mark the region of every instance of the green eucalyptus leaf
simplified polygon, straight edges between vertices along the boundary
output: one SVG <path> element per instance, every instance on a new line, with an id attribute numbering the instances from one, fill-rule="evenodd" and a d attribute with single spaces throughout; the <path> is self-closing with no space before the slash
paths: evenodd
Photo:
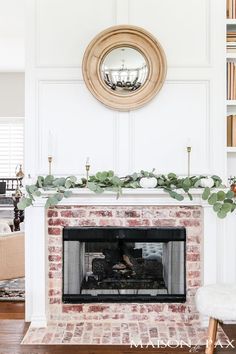
<path id="1" fill-rule="evenodd" d="M 175 173 L 170 173 L 166 176 L 170 179 L 176 179 L 177 177 Z"/>
<path id="2" fill-rule="evenodd" d="M 134 181 L 136 181 L 138 178 L 139 177 L 137 173 L 133 173 L 131 176 Z"/>
<path id="3" fill-rule="evenodd" d="M 21 200 L 17 205 L 17 206 L 19 210 L 23 210 L 26 209 L 27 206 L 25 202 Z"/>
<path id="4" fill-rule="evenodd" d="M 173 198 L 175 199 L 175 195 L 176 193 L 174 191 L 170 190 L 168 190 L 169 195 Z M 166 190 L 167 190 L 167 189 L 166 188 Z"/>
<path id="5" fill-rule="evenodd" d="M 114 175 L 114 171 L 110 170 L 108 172 L 108 177 L 113 177 Z"/>
<path id="6" fill-rule="evenodd" d="M 188 192 L 187 194 L 190 200 L 191 200 L 192 202 L 193 198 L 192 194 Z"/>
<path id="7" fill-rule="evenodd" d="M 90 190 L 95 192 L 97 187 L 97 185 L 93 182 L 88 182 L 87 186 Z"/>
<path id="8" fill-rule="evenodd" d="M 236 208 L 236 204 L 234 202 L 231 207 L 231 212 L 233 212 Z"/>
<path id="9" fill-rule="evenodd" d="M 212 179 L 216 181 L 220 181 L 218 182 L 222 183 L 222 179 L 218 176 L 216 175 L 211 176 Z"/>
<path id="10" fill-rule="evenodd" d="M 170 196 L 175 199 L 179 201 L 182 201 L 184 198 L 182 195 L 177 193 L 177 192 L 170 190 L 169 193 Z"/>
<path id="11" fill-rule="evenodd" d="M 218 191 L 217 194 L 217 200 L 219 201 L 223 201 L 225 199 L 226 195 L 224 191 Z"/>
<path id="12" fill-rule="evenodd" d="M 217 201 L 217 193 L 212 193 L 210 197 L 208 198 L 208 202 L 210 205 L 214 205 Z"/>
<path id="13" fill-rule="evenodd" d="M 52 196 L 48 198 L 46 202 L 45 207 L 48 208 L 52 206 L 57 205 L 59 201 L 55 196 Z"/>
<path id="14" fill-rule="evenodd" d="M 72 195 L 72 191 L 70 190 L 66 190 L 64 193 L 64 197 L 67 198 L 68 198 Z"/>
<path id="15" fill-rule="evenodd" d="M 76 183 L 77 179 L 77 177 L 72 175 L 72 176 L 69 177 L 69 178 L 72 183 Z"/>
<path id="16" fill-rule="evenodd" d="M 222 204 L 218 202 L 217 202 L 213 205 L 213 209 L 215 212 L 219 212 L 221 210 Z"/>
<path id="17" fill-rule="evenodd" d="M 222 206 L 221 210 L 227 213 L 231 211 L 232 207 L 232 204 L 230 203 L 224 203 Z"/>
<path id="18" fill-rule="evenodd" d="M 97 172 L 95 176 L 98 180 L 100 180 L 102 176 L 102 173 L 101 172 Z"/>
<path id="19" fill-rule="evenodd" d="M 36 195 L 34 196 L 40 197 L 42 193 L 38 190 L 37 191 L 36 190 L 34 194 Z"/>
<path id="20" fill-rule="evenodd" d="M 31 186 L 28 186 L 28 192 L 32 194 L 36 191 L 38 190 L 37 186 L 33 185 L 29 185 Z"/>
<path id="21" fill-rule="evenodd" d="M 87 181 L 86 178 L 82 177 L 81 180 L 82 183 L 85 184 L 86 184 Z"/>
<path id="22" fill-rule="evenodd" d="M 32 199 L 30 198 L 22 197 L 20 201 L 17 205 L 17 206 L 19 210 L 23 210 L 29 206 L 32 205 Z"/>
<path id="23" fill-rule="evenodd" d="M 231 199 L 227 199 L 227 197 L 224 201 L 224 203 L 229 203 L 233 204 L 233 200 Z"/>
<path id="24" fill-rule="evenodd" d="M 224 211 L 220 210 L 217 214 L 218 217 L 222 219 L 226 217 L 227 215 L 228 214 Z"/>
<path id="25" fill-rule="evenodd" d="M 188 177 L 184 179 L 183 182 L 183 187 L 190 189 L 188 188 L 190 188 L 192 184 L 190 179 Z"/>
<path id="26" fill-rule="evenodd" d="M 92 182 L 88 182 L 87 187 L 92 191 L 96 193 L 102 193 L 104 192 L 103 188 L 102 188 L 98 185 L 97 184 Z"/>
<path id="27" fill-rule="evenodd" d="M 201 180 L 199 179 L 194 183 L 194 187 L 197 188 L 201 187 Z"/>
<path id="28" fill-rule="evenodd" d="M 49 175 L 45 177 L 44 181 L 43 186 L 49 186 L 53 185 L 54 177 L 55 176 Z"/>
<path id="29" fill-rule="evenodd" d="M 127 188 L 131 188 L 136 189 L 140 187 L 139 182 L 138 181 L 134 181 L 132 182 L 131 182 L 127 184 Z"/>
<path id="30" fill-rule="evenodd" d="M 109 174 L 105 171 L 104 170 L 101 174 L 101 181 L 105 181 L 109 176 Z"/>
<path id="31" fill-rule="evenodd" d="M 202 193 L 202 198 L 203 200 L 207 200 L 209 197 L 211 192 L 209 187 L 206 187 L 204 190 L 203 195 Z"/>
<path id="32" fill-rule="evenodd" d="M 98 185 L 97 186 L 97 187 L 95 191 L 95 193 L 103 193 L 104 191 L 104 189 Z"/>
<path id="33" fill-rule="evenodd" d="M 116 185 L 120 185 L 121 183 L 121 181 L 119 177 L 115 176 L 113 176 L 111 182 L 112 180 L 112 183 Z"/>
<path id="34" fill-rule="evenodd" d="M 56 186 L 64 186 L 66 181 L 66 179 L 62 177 L 60 178 L 58 178 L 54 180 L 53 185 Z"/>
<path id="35" fill-rule="evenodd" d="M 69 187 L 70 189 L 72 185 L 72 181 L 69 179 L 68 178 L 65 182 L 65 188 L 69 189 Z"/>
<path id="36" fill-rule="evenodd" d="M 149 172 L 147 171 L 142 170 L 141 173 L 143 176 L 144 177 L 149 177 Z"/>
<path id="37" fill-rule="evenodd" d="M 26 185 L 25 188 L 27 193 L 30 193 L 29 186 L 30 188 L 30 185 Z"/>
<path id="38" fill-rule="evenodd" d="M 162 186 L 166 183 L 162 180 L 164 179 L 159 178 L 158 177 L 157 182 L 159 186 Z"/>
<path id="39" fill-rule="evenodd" d="M 59 201 L 61 201 L 63 198 L 63 193 L 57 193 L 53 196 Z"/>
<path id="40" fill-rule="evenodd" d="M 44 184 L 44 177 L 42 176 L 38 176 L 37 180 L 37 184 L 39 188 L 42 188 Z"/>
<path id="41" fill-rule="evenodd" d="M 184 200 L 184 196 L 180 194 L 176 193 L 175 198 L 176 200 L 180 201 Z"/>
<path id="42" fill-rule="evenodd" d="M 226 193 L 226 198 L 230 199 L 233 198 L 234 198 L 234 192 L 230 190 Z"/>

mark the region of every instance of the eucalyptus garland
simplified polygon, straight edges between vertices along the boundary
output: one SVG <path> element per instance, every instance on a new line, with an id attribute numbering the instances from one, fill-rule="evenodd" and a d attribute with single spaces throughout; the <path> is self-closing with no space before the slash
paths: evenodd
<path id="1" fill-rule="evenodd" d="M 211 205 L 219 218 L 225 218 L 227 214 L 233 212 L 236 208 L 235 197 L 234 192 L 224 186 L 220 177 L 215 175 L 210 177 L 215 182 L 212 188 L 202 188 L 201 185 L 201 180 L 208 177 L 202 176 L 178 177 L 174 172 L 167 175 L 161 174 L 157 174 L 153 171 L 149 172 L 143 170 L 138 173 L 134 173 L 123 177 L 119 177 L 112 171 L 97 172 L 96 174 L 89 177 L 88 181 L 84 178 L 78 179 L 74 176 L 56 178 L 51 175 L 45 177 L 41 176 L 38 177 L 36 183 L 25 187 L 26 191 L 26 195 L 21 200 L 18 204 L 18 208 L 22 210 L 34 203 L 36 197 L 40 197 L 43 191 L 49 191 L 45 207 L 48 208 L 56 205 L 64 198 L 70 197 L 74 188 L 87 188 L 96 193 L 102 193 L 106 191 L 111 191 L 117 193 L 117 198 L 122 194 L 122 190 L 126 188 L 130 188 L 134 189 L 141 188 L 140 183 L 141 178 L 146 177 L 154 177 L 158 180 L 155 189 L 162 189 L 172 197 L 178 201 L 184 200 L 183 190 L 191 201 L 193 198 L 189 190 L 196 188 L 201 188 L 203 189 L 202 199 L 207 201 Z"/>

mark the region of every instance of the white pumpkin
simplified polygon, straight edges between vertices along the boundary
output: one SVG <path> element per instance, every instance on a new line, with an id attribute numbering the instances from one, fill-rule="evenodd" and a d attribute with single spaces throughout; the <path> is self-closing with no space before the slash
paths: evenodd
<path id="1" fill-rule="evenodd" d="M 214 180 L 212 178 L 208 177 L 204 178 L 201 178 L 200 182 L 200 186 L 203 188 L 210 187 L 208 188 L 212 188 L 214 185 Z"/>
<path id="2" fill-rule="evenodd" d="M 143 188 L 155 188 L 157 185 L 157 179 L 154 177 L 142 177 L 140 180 L 140 186 Z"/>

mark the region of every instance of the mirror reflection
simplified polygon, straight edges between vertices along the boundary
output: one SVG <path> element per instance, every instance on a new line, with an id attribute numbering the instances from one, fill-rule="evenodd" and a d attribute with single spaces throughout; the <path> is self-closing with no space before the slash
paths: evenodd
<path id="1" fill-rule="evenodd" d="M 133 48 L 129 47 L 120 47 L 112 50 L 106 55 L 102 63 L 101 68 L 101 72 L 102 78 L 107 86 L 113 91 L 119 94 L 126 95 L 135 91 L 139 90 L 145 83 L 148 76 L 148 68 L 146 60 L 144 56 L 137 50 Z"/>

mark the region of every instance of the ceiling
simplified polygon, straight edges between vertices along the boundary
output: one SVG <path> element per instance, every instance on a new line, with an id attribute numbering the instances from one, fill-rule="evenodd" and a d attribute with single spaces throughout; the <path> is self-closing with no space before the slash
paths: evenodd
<path id="1" fill-rule="evenodd" d="M 6 72 L 25 71 L 25 0 L 0 0 L 0 72 Z"/>

